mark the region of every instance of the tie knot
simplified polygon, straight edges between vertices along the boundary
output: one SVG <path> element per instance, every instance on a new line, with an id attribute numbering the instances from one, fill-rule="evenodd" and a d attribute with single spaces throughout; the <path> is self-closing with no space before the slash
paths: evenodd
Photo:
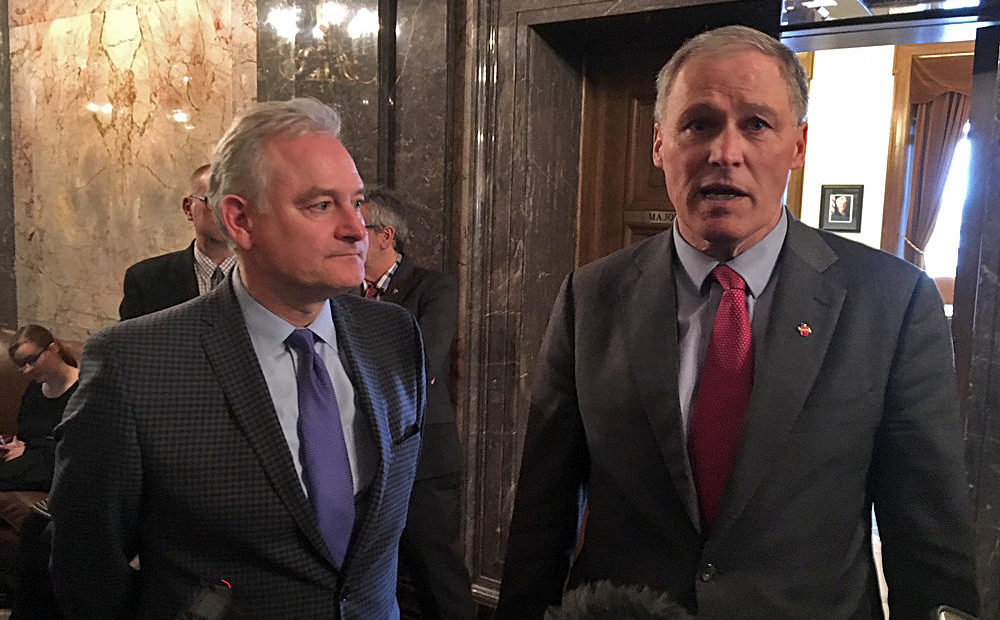
<path id="1" fill-rule="evenodd" d="M 309 357 L 313 355 L 314 351 L 315 336 L 311 330 L 303 328 L 299 328 L 294 330 L 286 339 L 286 343 L 297 352 L 300 357 Z"/>
<path id="2" fill-rule="evenodd" d="M 745 282 L 742 277 L 729 266 L 720 264 L 714 268 L 711 274 L 720 284 L 726 291 L 734 289 L 741 291 L 745 291 Z"/>
<path id="3" fill-rule="evenodd" d="M 216 266 L 210 278 L 210 283 L 212 288 L 217 286 L 225 279 L 225 274 L 220 266 Z"/>

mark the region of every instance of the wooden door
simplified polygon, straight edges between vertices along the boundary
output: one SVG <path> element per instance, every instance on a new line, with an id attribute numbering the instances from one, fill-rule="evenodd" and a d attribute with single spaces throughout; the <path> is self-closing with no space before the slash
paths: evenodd
<path id="1" fill-rule="evenodd" d="M 622 55 L 589 60 L 586 66 L 583 104 L 580 173 L 580 193 L 576 261 L 579 266 L 669 228 L 673 220 L 674 210 L 667 197 L 662 172 L 653 166 L 651 156 L 656 73 L 674 50 L 649 51 L 641 58 Z M 627 61 L 633 65 L 631 71 L 620 70 Z"/>

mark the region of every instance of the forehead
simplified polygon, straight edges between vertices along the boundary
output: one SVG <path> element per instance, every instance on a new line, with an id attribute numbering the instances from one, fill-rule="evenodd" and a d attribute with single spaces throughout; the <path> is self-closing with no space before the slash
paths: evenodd
<path id="1" fill-rule="evenodd" d="M 331 181 L 335 180 L 348 185 L 360 185 L 360 178 L 354 160 L 340 141 L 332 136 L 321 133 L 308 133 L 300 136 L 271 138 L 266 144 L 265 150 L 270 167 L 275 178 L 311 180 L 325 178 Z"/>
<path id="2" fill-rule="evenodd" d="M 792 113 L 791 97 L 778 60 L 757 50 L 743 49 L 700 54 L 688 59 L 680 68 L 666 100 L 666 115 L 682 113 L 693 106 L 763 106 L 782 112 Z"/>
<path id="3" fill-rule="evenodd" d="M 33 355 L 43 350 L 43 348 L 30 341 L 26 341 L 17 347 L 14 357 L 18 359 L 22 359 Z"/>

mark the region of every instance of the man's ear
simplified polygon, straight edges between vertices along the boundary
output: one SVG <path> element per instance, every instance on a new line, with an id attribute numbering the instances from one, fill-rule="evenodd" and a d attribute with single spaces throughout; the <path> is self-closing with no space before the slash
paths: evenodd
<path id="1" fill-rule="evenodd" d="M 663 136 L 662 138 L 659 122 L 654 123 L 654 132 L 652 146 L 652 159 L 654 166 L 662 169 L 662 158 L 660 154 L 660 150 L 663 142 Z"/>
<path id="2" fill-rule="evenodd" d="M 385 226 L 382 230 L 379 236 L 379 241 L 383 249 L 391 248 L 395 249 L 395 229 L 391 226 Z"/>
<path id="3" fill-rule="evenodd" d="M 793 158 L 792 170 L 798 169 L 804 165 L 806 149 L 808 129 L 808 122 L 804 122 L 795 130 L 801 133 L 796 137 L 795 152 Z"/>
<path id="4" fill-rule="evenodd" d="M 193 222 L 192 205 L 192 199 L 189 197 L 184 197 L 182 200 L 182 209 L 186 217 L 189 222 Z"/>
<path id="5" fill-rule="evenodd" d="M 222 221 L 226 228 L 230 237 L 239 249 L 247 250 L 252 246 L 252 237 L 253 221 L 252 214 L 253 208 L 243 196 L 228 194 L 222 198 L 219 205 Z"/>

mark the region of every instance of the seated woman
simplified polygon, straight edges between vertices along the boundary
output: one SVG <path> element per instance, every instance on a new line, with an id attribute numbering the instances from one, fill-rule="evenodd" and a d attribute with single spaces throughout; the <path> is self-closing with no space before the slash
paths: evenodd
<path id="1" fill-rule="evenodd" d="M 19 413 L 17 434 L 0 445 L 0 491 L 48 491 L 52 483 L 55 441 L 52 435 L 53 428 L 60 422 L 67 403 L 77 386 L 79 372 L 78 363 L 72 353 L 45 328 L 39 325 L 29 324 L 18 329 L 8 350 L 10 358 L 32 382 L 23 395 Z"/>

